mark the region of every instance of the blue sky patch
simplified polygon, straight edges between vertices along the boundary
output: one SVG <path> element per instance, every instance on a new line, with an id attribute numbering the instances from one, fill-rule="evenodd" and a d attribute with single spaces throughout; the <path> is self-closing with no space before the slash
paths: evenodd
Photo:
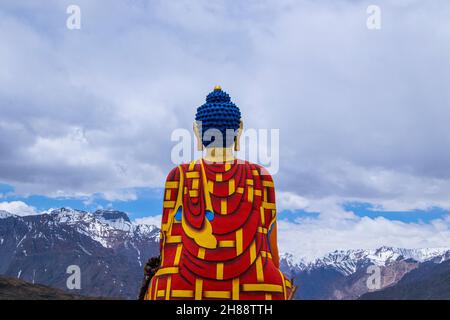
<path id="1" fill-rule="evenodd" d="M 353 211 L 357 215 L 361 217 L 365 217 L 364 216 L 372 218 L 383 217 L 390 220 L 396 220 L 408 223 L 412 223 L 423 222 L 427 223 L 433 220 L 442 218 L 450 214 L 450 211 L 437 207 L 433 207 L 427 210 L 398 211 L 389 211 L 377 210 L 376 207 L 369 203 L 353 202 L 349 202 L 343 205 L 344 209 L 348 211 Z"/>

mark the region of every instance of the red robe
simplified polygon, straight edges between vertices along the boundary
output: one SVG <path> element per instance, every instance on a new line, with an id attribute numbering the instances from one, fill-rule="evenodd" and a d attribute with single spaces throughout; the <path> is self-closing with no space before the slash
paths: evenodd
<path id="1" fill-rule="evenodd" d="M 197 160 L 173 169 L 168 176 L 165 188 L 160 247 L 161 251 L 161 267 L 151 281 L 146 298 L 151 300 L 158 299 L 223 299 L 244 300 L 287 299 L 291 291 L 291 284 L 278 269 L 278 261 L 273 261 L 270 247 L 269 234 L 275 222 L 276 214 L 274 186 L 272 178 L 265 169 L 258 165 L 237 159 L 231 163 L 208 163 L 203 160 Z"/>

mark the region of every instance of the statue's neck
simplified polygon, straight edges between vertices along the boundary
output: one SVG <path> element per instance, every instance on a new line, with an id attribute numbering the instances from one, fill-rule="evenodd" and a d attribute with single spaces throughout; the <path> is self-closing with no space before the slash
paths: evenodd
<path id="1" fill-rule="evenodd" d="M 221 163 L 234 161 L 235 159 L 233 151 L 233 147 L 226 148 L 222 148 L 210 147 L 211 148 L 206 148 L 206 153 L 204 157 L 205 160 L 209 162 L 216 162 Z"/>

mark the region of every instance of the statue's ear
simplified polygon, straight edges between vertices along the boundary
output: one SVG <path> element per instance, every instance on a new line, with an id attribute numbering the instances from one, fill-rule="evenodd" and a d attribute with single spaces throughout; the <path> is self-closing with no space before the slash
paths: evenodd
<path id="1" fill-rule="evenodd" d="M 203 145 L 201 137 L 199 128 L 196 120 L 195 122 L 194 120 L 193 124 L 193 128 L 194 134 L 196 138 L 197 142 L 197 149 L 198 151 L 202 151 L 203 149 Z"/>
<path id="2" fill-rule="evenodd" d="M 234 147 L 235 151 L 239 151 L 240 149 L 240 139 L 243 129 L 243 122 L 241 119 L 239 129 L 238 128 L 237 133 L 235 139 L 235 143 Z"/>

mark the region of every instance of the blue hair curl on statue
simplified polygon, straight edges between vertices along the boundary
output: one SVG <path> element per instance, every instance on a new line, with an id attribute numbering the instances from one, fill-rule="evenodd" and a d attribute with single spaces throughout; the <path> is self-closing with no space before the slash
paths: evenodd
<path id="1" fill-rule="evenodd" d="M 229 95 L 218 86 L 206 97 L 206 103 L 199 107 L 198 107 L 195 119 L 199 125 L 203 145 L 206 147 L 214 142 L 213 146 L 229 147 L 233 144 L 236 133 L 240 126 L 241 114 L 239 109 L 231 100 Z M 222 135 L 222 141 L 216 141 L 216 138 L 214 129 Z"/>

